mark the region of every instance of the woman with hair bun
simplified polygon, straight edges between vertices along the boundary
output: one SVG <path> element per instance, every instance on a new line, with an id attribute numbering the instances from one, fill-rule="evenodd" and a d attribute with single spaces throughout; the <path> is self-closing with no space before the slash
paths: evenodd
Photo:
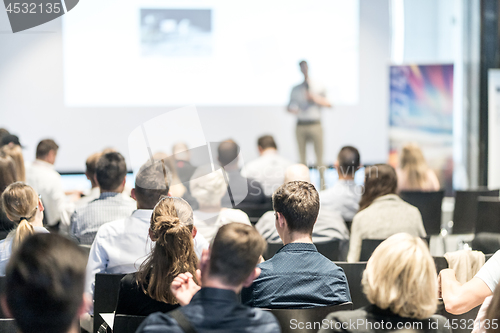
<path id="1" fill-rule="evenodd" d="M 179 273 L 189 272 L 195 277 L 198 263 L 198 259 L 195 253 L 193 239 L 197 233 L 193 225 L 193 211 L 187 202 L 183 199 L 175 197 L 164 197 L 158 202 L 153 211 L 148 235 L 155 244 L 153 250 L 141 265 L 138 272 L 126 275 L 121 281 L 116 313 L 121 314 L 145 316 L 158 311 L 165 312 L 170 311 L 180 306 L 170 290 L 170 284 Z"/>
<path id="2" fill-rule="evenodd" d="M 43 215 L 44 207 L 36 191 L 31 187 L 21 182 L 16 182 L 6 187 L 1 196 L 1 205 L 6 215 L 17 226 L 9 234 L 6 239 L 0 241 L 0 276 L 4 276 L 7 263 L 12 253 L 21 243 L 25 238 L 35 233 L 49 233 L 43 226 Z"/>

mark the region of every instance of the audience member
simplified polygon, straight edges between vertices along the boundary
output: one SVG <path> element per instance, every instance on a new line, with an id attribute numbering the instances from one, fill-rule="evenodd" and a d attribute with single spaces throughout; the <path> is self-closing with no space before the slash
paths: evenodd
<path id="1" fill-rule="evenodd" d="M 4 135 L 2 135 L 2 140 L 0 144 L 0 147 L 11 144 L 21 146 L 18 136 L 10 134 L 11 133 L 4 133 Z"/>
<path id="2" fill-rule="evenodd" d="M 9 233 L 6 239 L 0 241 L 0 276 L 5 275 L 6 266 L 12 254 L 26 237 L 35 233 L 49 233 L 43 226 L 43 215 L 44 207 L 36 191 L 31 187 L 21 182 L 17 182 L 8 186 L 3 192 L 1 198 L 1 204 L 7 217 L 16 224 L 16 228 Z"/>
<path id="3" fill-rule="evenodd" d="M 227 140 L 219 144 L 218 149 L 218 160 L 225 172 L 225 177 L 227 177 L 228 189 L 222 200 L 222 206 L 232 208 L 239 208 L 239 207 L 265 203 L 266 201 L 266 197 L 260 183 L 254 179 L 246 178 L 241 175 L 238 163 L 239 163 L 239 146 L 232 140 Z"/>
<path id="4" fill-rule="evenodd" d="M 265 195 L 271 197 L 275 190 L 283 183 L 285 175 L 285 171 L 292 163 L 278 154 L 277 146 L 272 135 L 266 135 L 259 138 L 257 142 L 260 157 L 246 164 L 241 171 L 243 177 L 254 179 L 262 185 Z"/>
<path id="5" fill-rule="evenodd" d="M 190 152 L 187 145 L 183 142 L 179 142 L 174 145 L 172 149 L 172 154 L 174 158 L 175 162 L 175 166 L 177 170 L 179 178 L 183 184 L 189 182 L 196 169 L 190 162 Z"/>
<path id="6" fill-rule="evenodd" d="M 135 182 L 135 187 L 131 192 L 137 203 L 137 209 L 131 215 L 126 218 L 103 224 L 98 230 L 90 251 L 87 266 L 86 286 L 85 290 L 93 298 L 95 275 L 99 273 L 114 274 L 136 272 L 142 263 L 154 247 L 154 243 L 148 244 L 150 225 L 154 207 L 162 197 L 169 195 L 169 182 L 162 169 L 161 164 L 157 162 L 152 166 L 149 161 L 138 171 Z M 208 248 L 208 243 L 201 234 L 197 234 L 194 227 L 195 241 L 195 252 L 200 257 L 203 249 Z"/>
<path id="7" fill-rule="evenodd" d="M 312 237 L 313 243 L 318 243 L 330 241 L 334 239 L 345 240 L 345 245 L 348 247 L 349 232 L 344 221 L 338 212 L 330 209 L 325 209 L 321 202 L 321 205 L 316 222 L 313 229 Z M 268 211 L 259 220 L 255 226 L 261 235 L 270 243 L 280 243 L 282 242 L 275 225 L 275 220 L 276 220 L 274 211 Z M 285 184 L 292 181 L 300 181 L 311 182 L 310 179 L 309 168 L 302 164 L 295 164 L 286 169 L 284 181 Z"/>
<path id="8" fill-rule="evenodd" d="M 86 205 L 92 201 L 99 198 L 100 194 L 100 189 L 95 177 L 96 168 L 98 160 L 102 156 L 102 152 L 97 152 L 89 156 L 86 161 L 86 166 L 85 177 L 89 180 L 91 184 L 91 188 L 89 192 L 85 193 L 85 195 L 78 200 L 76 204 L 77 207 L 81 207 Z"/>
<path id="9" fill-rule="evenodd" d="M 242 303 L 253 307 L 268 308 L 308 308 L 340 304 L 351 301 L 348 283 L 343 270 L 318 252 L 312 241 L 313 228 L 317 218 L 320 206 L 318 193 L 311 183 L 303 181 L 294 181 L 283 184 L 273 195 L 273 205 L 276 216 L 276 228 L 283 242 L 284 246 L 270 259 L 258 265 L 261 270 L 260 276 L 256 278 L 252 285 L 242 291 Z"/>
<path id="10" fill-rule="evenodd" d="M 6 145 L 2 147 L 2 151 L 7 155 L 11 157 L 15 163 L 17 177 L 18 181 L 22 181 L 25 182 L 26 178 L 25 165 L 21 146 L 12 143 Z"/>
<path id="11" fill-rule="evenodd" d="M 7 268 L 5 295 L 2 299 L 2 305 L 5 312 L 11 314 L 15 319 L 21 333 L 79 333 L 78 318 L 80 314 L 84 313 L 87 303 L 83 295 L 83 289 L 85 274 L 85 265 L 86 257 L 84 252 L 70 240 L 61 236 L 53 234 L 38 234 L 28 238 L 15 253 Z"/>
<path id="12" fill-rule="evenodd" d="M 401 191 L 415 190 L 430 191 L 436 191 L 440 189 L 440 183 L 435 173 L 428 166 L 421 150 L 416 144 L 408 144 L 403 147 L 401 155 L 400 164 L 399 168 L 397 169 L 398 179 L 398 190 Z"/>
<path id="13" fill-rule="evenodd" d="M 475 276 L 469 281 L 463 284 L 459 283 L 456 278 L 455 273 L 452 269 L 447 269 L 441 270 L 439 277 L 440 292 L 447 312 L 458 315 L 469 311 L 484 302 L 485 298 L 493 294 L 500 280 L 500 251 L 497 251 L 483 266 Z"/>
<path id="14" fill-rule="evenodd" d="M 416 237 L 426 237 L 426 233 L 424 228 L 420 211 L 415 207 L 405 202 L 396 194 L 397 188 L 397 176 L 395 170 L 390 166 L 386 164 L 378 164 L 366 168 L 365 173 L 365 188 L 360 203 L 360 210 L 354 217 L 351 229 L 350 243 L 348 257 L 348 262 L 357 262 L 360 258 L 361 248 L 363 239 L 385 239 L 394 234 L 404 232 Z"/>
<path id="15" fill-rule="evenodd" d="M 404 329 L 413 331 L 450 333 L 449 324 L 445 318 L 439 315 L 434 315 L 437 309 L 436 268 L 427 246 L 421 239 L 403 233 L 391 236 L 376 248 L 368 262 L 362 278 L 363 291 L 371 305 L 352 311 L 342 311 L 331 313 L 326 317 L 327 327 L 322 327 L 320 333 L 333 332 L 362 333 L 397 331 Z"/>
<path id="16" fill-rule="evenodd" d="M 75 237 L 81 244 L 91 245 L 100 226 L 107 222 L 113 221 L 122 218 L 127 218 L 135 208 L 136 204 L 132 198 L 126 197 L 121 194 L 124 190 L 127 171 L 125 160 L 121 154 L 116 152 L 111 152 L 103 155 L 99 158 L 96 168 L 96 179 L 100 189 L 100 197 L 87 205 L 76 209 L 71 218 L 71 235 Z"/>
<path id="17" fill-rule="evenodd" d="M 248 286 L 259 274 L 260 269 L 255 267 L 266 246 L 265 242 L 253 227 L 237 223 L 230 223 L 220 228 L 209 251 L 205 249 L 200 264 L 200 270 L 197 274 L 201 283 L 201 289 L 196 283 L 193 274 L 188 272 L 181 274 L 175 278 L 172 284 L 172 292 L 182 307 L 167 314 L 161 313 L 151 314 L 142 324 L 136 332 L 187 332 L 191 331 L 228 333 L 239 332 L 257 332 L 264 333 L 281 331 L 278 323 L 271 313 L 258 309 L 249 308 L 239 303 L 237 295 L 244 286 Z"/>
<path id="18" fill-rule="evenodd" d="M 190 182 L 191 193 L 197 201 L 199 205 L 199 209 L 194 211 L 194 221 L 199 233 L 201 233 L 208 242 L 211 242 L 218 230 L 222 225 L 232 222 L 238 222 L 251 225 L 249 218 L 243 211 L 237 209 L 221 208 L 221 199 L 227 191 L 227 186 L 223 174 L 224 171 L 220 169 L 212 172 L 208 167 L 200 167 L 195 172 Z"/>
<path id="19" fill-rule="evenodd" d="M 7 129 L 3 128 L 0 128 L 0 147 L 3 146 L 2 141 L 3 141 L 3 137 L 9 135 L 10 135 L 10 133 Z"/>
<path id="20" fill-rule="evenodd" d="M 193 241 L 196 231 L 193 225 L 193 211 L 187 202 L 180 198 L 165 197 L 159 201 L 153 211 L 149 233 L 151 240 L 155 242 L 154 248 L 146 260 L 142 263 L 138 272 L 126 275 L 121 281 L 117 305 L 115 312 L 119 314 L 138 315 L 146 316 L 155 312 L 167 312 L 178 307 L 178 303 L 170 288 L 173 279 L 181 272 L 188 272 L 195 275 L 198 263 L 198 259 L 195 253 Z"/>
<path id="21" fill-rule="evenodd" d="M 354 181 L 355 174 L 361 166 L 360 159 L 360 155 L 357 149 L 351 146 L 345 146 L 339 151 L 335 165 L 338 175 L 338 180 L 332 188 L 320 192 L 321 207 L 339 211 L 345 221 L 352 221 L 359 208 L 359 202 L 361 198 L 362 189 L 357 187 Z"/>
<path id="22" fill-rule="evenodd" d="M 17 177 L 15 163 L 11 157 L 0 151 L 0 197 L 2 194 L 9 185 L 17 181 Z M 0 199 L 0 240 L 5 239 L 9 232 L 14 228 L 14 224 L 7 216 L 3 208 Z"/>
<path id="23" fill-rule="evenodd" d="M 59 147 L 52 139 L 44 139 L 38 145 L 36 151 L 36 160 L 26 169 L 26 183 L 33 187 L 42 197 L 43 203 L 46 208 L 45 217 L 47 225 L 55 228 L 63 226 L 62 230 L 69 227 L 71 215 L 74 210 L 74 206 L 72 202 L 67 199 L 64 191 L 60 174 L 54 169 L 54 165 Z"/>

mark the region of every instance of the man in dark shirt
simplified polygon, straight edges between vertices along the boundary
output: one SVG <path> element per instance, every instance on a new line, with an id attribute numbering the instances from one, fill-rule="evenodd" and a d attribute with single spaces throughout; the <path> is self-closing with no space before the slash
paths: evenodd
<path id="1" fill-rule="evenodd" d="M 250 287 L 242 289 L 242 303 L 253 307 L 270 308 L 308 308 L 340 304 L 351 301 L 350 293 L 347 279 L 342 269 L 318 252 L 312 241 L 312 231 L 318 215 L 320 203 L 318 193 L 312 184 L 304 181 L 294 181 L 283 184 L 273 195 L 273 205 L 276 217 L 276 228 L 284 246 L 269 260 L 257 265 L 261 270 L 261 274 Z"/>
<path id="2" fill-rule="evenodd" d="M 199 332 L 256 332 L 263 333 L 280 332 L 280 326 L 272 314 L 259 309 L 253 309 L 239 303 L 237 295 L 243 287 L 249 286 L 260 273 L 260 269 L 256 265 L 267 244 L 253 227 L 240 223 L 231 223 L 221 227 L 218 232 L 210 249 L 210 253 L 204 250 L 200 264 L 197 280 L 201 282 L 201 288 L 195 283 L 192 275 L 188 273 L 181 274 L 172 281 L 171 291 L 183 307 L 166 314 L 158 312 L 149 316 L 141 325 L 137 331 L 146 333 L 173 332 L 180 333 L 195 330 Z"/>

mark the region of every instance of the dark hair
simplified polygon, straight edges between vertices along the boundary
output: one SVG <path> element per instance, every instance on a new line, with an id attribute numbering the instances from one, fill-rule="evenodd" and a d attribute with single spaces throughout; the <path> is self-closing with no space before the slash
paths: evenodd
<path id="1" fill-rule="evenodd" d="M 307 61 L 306 60 L 302 60 L 299 62 L 299 66 L 303 66 L 301 65 L 305 64 L 307 65 Z"/>
<path id="2" fill-rule="evenodd" d="M 153 211 L 150 223 L 150 231 L 154 236 L 156 243 L 152 251 L 141 265 L 136 277 L 136 281 L 145 293 L 149 295 L 152 299 L 162 302 L 172 304 L 178 304 L 177 300 L 170 290 L 170 286 L 174 278 L 181 273 L 190 272 L 196 280 L 196 272 L 198 261 L 194 248 L 194 243 L 192 235 L 193 225 L 193 212 L 190 206 L 185 200 L 175 197 L 165 197 L 158 202 Z"/>
<path id="3" fill-rule="evenodd" d="M 19 328 L 24 333 L 66 333 L 73 324 L 77 322 L 78 311 L 82 303 L 83 298 L 86 262 L 86 255 L 74 242 L 62 236 L 55 234 L 44 234 L 40 233 L 27 238 L 13 255 L 10 260 L 6 270 L 6 300 L 10 311 L 14 317 Z"/>
<path id="4" fill-rule="evenodd" d="M 360 201 L 360 211 L 366 208 L 377 198 L 388 194 L 395 194 L 397 190 L 397 175 L 393 167 L 387 164 L 376 164 L 365 169 L 365 177 L 364 192 Z"/>
<path id="5" fill-rule="evenodd" d="M 344 146 L 340 151 L 337 158 L 339 164 L 340 172 L 346 175 L 350 174 L 354 177 L 355 172 L 359 169 L 360 165 L 360 156 L 358 151 L 355 147 L 349 146 Z"/>
<path id="6" fill-rule="evenodd" d="M 265 136 L 261 136 L 258 140 L 258 146 L 262 148 L 263 149 L 272 148 L 277 149 L 277 146 L 274 139 L 271 135 L 263 135 Z"/>
<path id="7" fill-rule="evenodd" d="M 283 215 L 291 232 L 306 232 L 311 234 L 318 215 L 320 206 L 319 195 L 315 187 L 311 183 L 303 181 L 293 181 L 281 185 L 275 192 L 272 198 L 274 211 Z"/>
<path id="8" fill-rule="evenodd" d="M 488 323 L 489 320 L 489 326 L 486 330 L 487 333 L 499 333 L 500 331 L 500 327 L 497 326 L 499 325 L 491 325 L 494 323 L 500 321 L 500 287 L 497 286 L 494 291 L 493 296 L 489 305 L 486 312 L 486 319 L 484 323 Z"/>
<path id="9" fill-rule="evenodd" d="M 37 144 L 36 154 L 36 158 L 43 158 L 52 150 L 57 151 L 59 147 L 55 142 L 54 140 L 50 139 L 45 139 L 41 141 L 40 141 L 38 145 Z"/>
<path id="10" fill-rule="evenodd" d="M 127 169 L 125 159 L 120 153 L 116 152 L 110 152 L 101 156 L 98 161 L 96 167 L 96 175 L 97 181 L 102 191 L 111 191 L 117 189 L 122 183 L 127 173 Z"/>
<path id="11" fill-rule="evenodd" d="M 238 286 L 250 275 L 258 263 L 260 257 L 265 251 L 267 244 L 260 234 L 251 226 L 242 223 L 232 222 L 221 227 L 217 232 L 210 250 L 210 255 L 209 272 L 210 276 L 219 278 L 224 283 L 231 286 Z"/>
<path id="12" fill-rule="evenodd" d="M 218 147 L 218 159 L 222 166 L 228 165 L 236 159 L 239 153 L 239 148 L 237 144 L 232 140 L 227 140 L 222 142 L 221 142 Z"/>
<path id="13" fill-rule="evenodd" d="M 163 160 L 159 160 L 153 164 L 149 161 L 142 166 L 138 172 L 135 181 L 135 196 L 141 208 L 146 209 L 153 209 L 162 196 L 168 196 L 171 180 L 171 173 L 169 169 L 165 164 Z"/>

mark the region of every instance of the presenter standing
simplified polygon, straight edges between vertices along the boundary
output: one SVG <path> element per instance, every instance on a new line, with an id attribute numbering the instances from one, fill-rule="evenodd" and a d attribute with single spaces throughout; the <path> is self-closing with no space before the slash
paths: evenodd
<path id="1" fill-rule="evenodd" d="M 323 107 L 331 108 L 332 106 L 326 96 L 326 91 L 323 85 L 310 79 L 308 72 L 308 63 L 304 60 L 299 63 L 300 69 L 304 77 L 304 81 L 292 89 L 289 103 L 287 109 L 291 113 L 297 115 L 297 119 L 296 134 L 300 158 L 300 162 L 307 165 L 306 160 L 306 148 L 307 142 L 312 142 L 314 146 L 317 167 L 320 173 L 321 189 L 325 188 L 324 187 L 323 144 L 323 132 L 321 122 L 321 111 Z"/>

